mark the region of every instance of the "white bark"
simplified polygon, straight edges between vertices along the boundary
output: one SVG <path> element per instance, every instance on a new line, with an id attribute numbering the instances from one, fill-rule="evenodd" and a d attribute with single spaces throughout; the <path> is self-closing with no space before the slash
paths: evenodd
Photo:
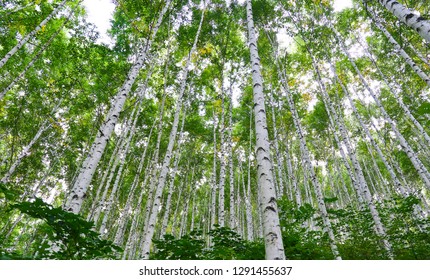
<path id="1" fill-rule="evenodd" d="M 86 193 L 89 185 L 109 139 L 113 131 L 131 88 L 135 81 L 140 70 L 144 64 L 148 53 L 151 48 L 152 43 L 162 22 L 165 13 L 170 5 L 171 0 L 168 0 L 162 10 L 160 14 L 157 22 L 150 37 L 147 42 L 146 46 L 142 48 L 139 52 L 138 58 L 130 70 L 126 79 L 126 80 L 116 96 L 114 103 L 109 112 L 106 120 L 102 125 L 92 146 L 88 156 L 84 162 L 79 175 L 72 188 L 67 200 L 65 207 L 66 210 L 77 214 L 79 213 Z"/>
<path id="2" fill-rule="evenodd" d="M 12 89 L 16 82 L 20 80 L 25 74 L 34 64 L 47 48 L 56 37 L 63 29 L 63 27 L 67 24 L 75 10 L 79 7 L 79 2 L 70 12 L 66 19 L 64 20 L 62 24 L 57 30 L 44 44 L 30 62 L 18 76 L 0 93 L 0 101 L 5 96 L 8 91 Z"/>
<path id="3" fill-rule="evenodd" d="M 115 237 L 114 242 L 117 245 L 121 245 L 123 241 L 126 224 L 128 220 L 130 213 L 133 201 L 137 187 L 139 184 L 139 180 L 143 169 L 143 165 L 145 161 L 150 139 L 152 135 L 153 129 L 156 123 L 155 121 L 151 129 L 148 138 L 148 143 L 145 148 L 140 159 L 138 168 L 136 173 L 131 187 L 127 199 L 126 204 L 123 211 L 124 215 L 120 221 Z"/>
<path id="4" fill-rule="evenodd" d="M 144 222 L 147 224 L 147 230 L 144 234 L 144 241 L 142 251 L 142 259 L 149 259 L 150 248 L 155 229 L 155 223 L 157 218 L 162 192 L 164 188 L 172 155 L 173 148 L 175 143 L 179 120 L 179 116 L 181 109 L 185 91 L 187 79 L 191 64 L 191 58 L 195 51 L 201 30 L 206 9 L 204 8 L 195 39 L 192 47 L 189 53 L 183 74 L 178 98 L 175 110 L 175 114 L 171 132 L 169 137 L 169 141 L 164 159 L 159 178 L 157 186 L 153 205 L 149 220 Z"/>
<path id="5" fill-rule="evenodd" d="M 349 53 L 346 49 L 342 41 L 340 40 L 341 43 L 340 46 L 344 53 L 347 55 L 348 59 L 354 68 L 358 75 L 362 83 L 366 89 L 370 94 L 375 101 L 376 104 L 380 110 L 385 119 L 390 125 L 397 138 L 399 141 L 402 148 L 406 153 L 409 158 L 418 172 L 419 175 L 423 181 L 425 183 L 426 187 L 430 189 L 430 174 L 426 168 L 422 163 L 410 146 L 406 140 L 397 128 L 397 126 L 385 110 L 381 103 L 379 99 L 366 81 L 355 63 L 352 59 Z"/>
<path id="6" fill-rule="evenodd" d="M 1 61 L 0 59 L 0 68 L 2 68 L 13 55 L 23 46 L 34 36 L 54 17 L 58 14 L 58 12 L 62 10 L 67 1 L 68 0 L 65 0 L 60 3 L 58 7 L 53 10 L 51 14 L 46 17 L 36 28 L 21 39 L 5 56 Z"/>
<path id="7" fill-rule="evenodd" d="M 300 142 L 300 145 L 304 163 L 305 174 L 308 172 L 315 191 L 321 216 L 324 224 L 324 227 L 328 234 L 330 239 L 330 246 L 333 254 L 336 259 L 340 260 L 341 258 L 336 244 L 334 235 L 329 217 L 327 212 L 321 187 L 312 164 L 311 161 L 305 138 L 297 111 L 290 91 L 288 87 L 288 83 L 285 77 L 285 73 L 283 73 L 281 69 L 279 69 L 282 83 L 287 100 L 289 105 Z M 311 198 L 310 193 L 307 197 Z"/>
<path id="8" fill-rule="evenodd" d="M 210 227 L 212 228 L 216 223 L 216 205 L 217 183 L 217 166 L 217 139 L 216 137 L 217 123 L 218 125 L 216 113 L 215 109 L 213 113 L 214 115 L 214 119 L 213 123 L 214 127 L 213 132 L 213 165 L 213 169 L 211 179 L 211 198 L 210 219 Z"/>
<path id="9" fill-rule="evenodd" d="M 360 188 L 364 196 L 366 202 L 370 210 L 372 217 L 374 221 L 377 234 L 383 238 L 383 243 L 388 254 L 392 259 L 392 246 L 385 237 L 386 236 L 385 229 L 381 221 L 378 210 L 377 210 L 372 198 L 371 194 L 364 176 L 362 169 L 354 151 L 350 145 L 351 141 L 347 132 L 342 118 L 338 116 L 333 106 L 322 79 L 320 71 L 318 66 L 314 60 L 314 58 L 309 50 L 308 50 L 311 55 L 313 65 L 317 75 L 317 80 L 321 89 L 321 92 L 323 96 L 323 100 L 328 113 L 331 125 L 335 128 L 335 123 L 338 124 L 339 130 L 342 138 L 352 162 L 360 184 Z M 342 46 L 343 42 L 341 42 L 342 49 L 345 53 L 346 49 Z M 336 32 L 334 29 L 333 27 L 333 31 Z"/>
<path id="10" fill-rule="evenodd" d="M 394 96 L 402 109 L 403 109 L 406 114 L 407 117 L 409 118 L 419 131 L 421 136 L 423 136 L 426 141 L 427 141 L 427 145 L 425 146 L 430 146 L 430 137 L 427 133 L 423 127 L 415 118 L 410 111 L 407 105 L 403 103 L 402 97 L 397 93 L 401 91 L 401 86 L 396 82 L 394 82 L 396 86 L 397 89 L 393 88 L 390 83 L 377 65 L 375 60 L 373 58 L 369 51 L 359 40 L 360 45 L 364 48 L 367 54 L 367 55 L 372 62 L 372 63 L 376 68 L 379 74 L 383 79 L 385 83 L 389 88 L 391 92 Z"/>
<path id="11" fill-rule="evenodd" d="M 125 134 L 129 133 L 125 143 L 125 146 L 119 155 L 120 159 L 119 167 L 114 184 L 109 196 L 101 225 L 99 231 L 103 238 L 106 234 L 106 229 L 108 218 L 110 214 L 112 208 L 113 202 L 119 187 L 119 181 L 122 176 L 122 173 L 125 166 L 125 161 L 129 152 L 130 145 L 135 132 L 137 121 L 142 109 L 141 105 L 142 95 L 139 101 L 136 106 L 138 109 L 136 114 L 132 115 L 134 119 L 131 128 L 127 127 Z"/>
<path id="12" fill-rule="evenodd" d="M 248 177 L 246 188 L 244 182 L 243 183 L 243 189 L 245 204 L 246 215 L 247 227 L 247 240 L 253 241 L 253 219 L 252 215 L 251 194 L 251 188 L 250 171 L 251 167 L 250 166 L 250 161 L 248 161 L 248 174 L 247 179 Z M 250 158 L 250 155 L 248 155 L 248 158 Z M 244 174 L 243 170 L 241 174 Z"/>
<path id="13" fill-rule="evenodd" d="M 385 35 L 389 42 L 393 45 L 396 50 L 410 67 L 411 67 L 418 76 L 420 76 L 427 85 L 430 86 L 430 78 L 412 59 L 399 44 L 388 31 L 378 20 L 375 16 L 372 11 L 369 10 L 369 14 L 371 15 L 373 21 L 381 32 Z M 429 35 L 430 37 L 430 32 Z"/>
<path id="14" fill-rule="evenodd" d="M 50 126 L 51 128 L 51 124 L 46 121 L 44 121 L 42 125 L 40 127 L 38 131 L 29 144 L 24 147 L 13 164 L 11 166 L 9 169 L 0 181 L 2 183 L 7 183 L 14 172 L 23 159 L 29 155 L 30 155 L 30 150 L 32 147 L 40 137 L 44 131 L 46 131 Z"/>
<path id="15" fill-rule="evenodd" d="M 33 146 L 38 140 L 43 133 L 44 132 L 52 126 L 51 122 L 50 124 L 48 120 L 45 120 L 40 127 L 36 134 L 32 139 L 29 144 L 24 147 L 17 157 L 17 158 L 6 173 L 2 178 L 0 181 L 2 183 L 7 183 L 12 175 L 23 159 L 31 154 L 31 151 L 30 151 Z M 60 99 L 55 106 L 51 111 L 51 115 L 53 115 L 57 110 L 61 104 L 62 100 L 63 99 Z M 50 120 L 53 122 L 55 120 Z"/>
<path id="16" fill-rule="evenodd" d="M 228 151 L 229 155 L 229 180 L 230 196 L 229 217 L 230 215 L 229 222 L 229 226 L 231 229 L 235 228 L 235 206 L 234 183 L 234 174 L 233 151 L 233 147 L 232 126 L 233 128 L 232 119 L 233 99 L 233 95 L 232 88 L 230 85 L 229 106 L 229 126 L 228 131 L 229 147 Z"/>
<path id="17" fill-rule="evenodd" d="M 332 71 L 337 81 L 341 86 L 341 87 L 351 106 L 356 117 L 359 122 L 360 125 L 363 129 L 367 137 L 370 141 L 372 145 L 377 152 L 387 169 L 391 177 L 394 182 L 396 187 L 403 193 L 404 193 L 404 188 L 402 184 L 397 177 L 397 176 L 394 171 L 390 164 L 388 162 L 384 154 L 377 143 L 367 127 L 363 121 L 353 101 L 349 92 L 343 83 L 339 78 L 335 70 L 331 64 L 332 68 Z"/>
<path id="18" fill-rule="evenodd" d="M 134 258 L 134 254 L 135 250 L 134 249 L 138 242 L 137 231 L 139 220 L 138 220 L 142 215 L 141 207 L 146 185 L 148 180 L 149 176 L 144 176 L 144 180 L 140 186 L 141 190 L 139 196 L 136 206 L 133 208 L 137 210 L 135 210 L 132 216 L 133 217 L 131 226 L 129 234 L 127 238 L 126 245 L 123 255 L 123 259 L 129 258 Z M 149 169 L 154 167 L 149 163 L 146 168 L 144 173 L 145 175 L 149 173 Z M 144 153 L 146 153 L 148 145 L 145 149 Z"/>
<path id="19" fill-rule="evenodd" d="M 283 165 L 281 159 L 278 140 L 279 140 L 276 122 L 276 117 L 275 113 L 273 97 L 273 93 L 269 95 L 270 99 L 270 105 L 272 113 L 272 118 L 274 139 L 273 140 L 277 164 L 278 177 L 279 183 L 279 188 L 278 197 L 281 197 L 285 192 L 284 188 L 283 175 L 284 173 L 282 167 Z"/>
<path id="20" fill-rule="evenodd" d="M 225 117 L 225 111 L 224 107 L 225 105 L 224 94 L 222 91 L 222 110 L 220 124 L 220 152 L 221 157 L 220 162 L 220 177 L 218 189 L 219 193 L 218 224 L 223 228 L 225 224 L 225 193 L 224 188 L 226 176 L 226 168 L 227 162 L 226 164 L 225 131 L 225 123 L 224 125 Z"/>
<path id="21" fill-rule="evenodd" d="M 165 235 L 170 215 L 171 205 L 171 201 L 173 193 L 174 188 L 174 184 L 178 168 L 180 157 L 181 159 L 180 150 L 181 152 L 181 147 L 183 140 L 183 132 L 185 123 L 186 115 L 187 114 L 184 114 L 182 120 L 181 128 L 179 138 L 178 145 L 175 152 L 175 158 L 173 171 L 170 176 L 170 183 L 168 191 L 168 196 L 166 200 L 165 207 L 165 211 L 163 217 L 162 225 L 160 233 L 160 237 L 163 237 Z"/>
<path id="22" fill-rule="evenodd" d="M 392 0 L 378 0 L 380 4 L 384 6 L 388 10 L 392 13 L 400 20 L 420 34 L 420 36 L 424 38 L 430 44 L 430 21 L 426 20 L 422 17 L 417 15 L 417 12 L 407 8 L 403 5 L 396 1 Z"/>
<path id="23" fill-rule="evenodd" d="M 256 153 L 258 168 L 257 174 L 259 190 L 261 197 L 261 205 L 263 216 L 263 226 L 265 245 L 266 259 L 285 259 L 284 249 L 283 245 L 276 200 L 276 193 L 274 184 L 273 167 L 270 157 L 270 144 L 268 135 L 262 77 L 260 69 L 260 60 L 257 47 L 257 41 L 254 26 L 251 1 L 247 0 L 247 14 L 248 34 L 249 46 L 251 57 L 253 85 L 254 101 L 255 128 L 256 132 Z"/>

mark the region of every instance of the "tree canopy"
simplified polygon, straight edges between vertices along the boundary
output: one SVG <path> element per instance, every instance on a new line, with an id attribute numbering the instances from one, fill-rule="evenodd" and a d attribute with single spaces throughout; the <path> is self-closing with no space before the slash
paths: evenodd
<path id="1" fill-rule="evenodd" d="M 430 98 L 430 22 L 428 1 L 352 1 L 351 6 L 340 10 L 334 0 L 156 0 L 117 0 L 109 34 L 113 43 L 96 43 L 100 35 L 88 20 L 82 0 L 0 0 L 0 259 L 380 259 L 430 259 L 430 253 Z"/>

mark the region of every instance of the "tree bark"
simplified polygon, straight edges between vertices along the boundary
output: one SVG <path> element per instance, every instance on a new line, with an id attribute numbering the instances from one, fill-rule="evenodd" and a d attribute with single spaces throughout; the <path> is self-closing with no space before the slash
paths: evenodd
<path id="1" fill-rule="evenodd" d="M 417 15 L 417 12 L 407 8 L 398 2 L 394 0 L 378 0 L 380 4 L 384 6 L 384 7 L 394 15 L 401 21 L 416 31 L 423 38 L 430 44 L 430 21 L 426 20 L 422 17 Z"/>
<path id="2" fill-rule="evenodd" d="M 255 127 L 256 133 L 256 149 L 258 182 L 259 190 L 261 197 L 261 205 L 263 217 L 263 226 L 265 245 L 266 259 L 273 259 L 284 260 L 285 256 L 279 220 L 278 211 L 276 200 L 276 193 L 274 184 L 273 169 L 273 165 L 270 156 L 270 145 L 267 127 L 265 104 L 263 89 L 263 82 L 260 67 L 260 60 L 257 47 L 257 42 L 254 25 L 251 0 L 247 0 L 247 13 L 248 35 L 249 45 L 251 56 L 254 102 Z"/>
<path id="3" fill-rule="evenodd" d="M 140 70 L 144 64 L 148 53 L 151 48 L 152 43 L 162 22 L 164 16 L 172 0 L 168 0 L 159 15 L 158 20 L 154 28 L 150 38 L 148 38 L 147 43 L 139 52 L 138 58 L 130 70 L 126 79 L 126 80 L 116 96 L 114 103 L 109 112 L 106 120 L 102 125 L 91 148 L 90 152 L 83 164 L 80 172 L 69 194 L 65 205 L 65 209 L 76 214 L 80 212 L 81 207 L 88 188 L 108 141 L 110 138 L 131 88 L 135 81 Z"/>

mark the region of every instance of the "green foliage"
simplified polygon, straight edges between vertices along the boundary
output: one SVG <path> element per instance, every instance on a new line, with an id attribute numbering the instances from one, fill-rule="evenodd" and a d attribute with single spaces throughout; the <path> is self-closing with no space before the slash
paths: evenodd
<path id="1" fill-rule="evenodd" d="M 393 247 L 393 254 L 395 259 L 430 259 L 430 219 L 422 216 L 419 210 L 420 200 L 412 195 L 405 198 L 396 196 L 377 205 L 380 214 L 387 231 L 386 237 Z M 307 203 L 297 208 L 294 204 L 284 198 L 278 202 L 286 258 L 304 260 L 333 259 L 328 236 L 322 229 L 322 220 L 317 214 L 317 210 Z M 336 244 L 343 259 L 348 260 L 379 260 L 388 258 L 382 242 L 383 238 L 375 233 L 373 220 L 369 210 L 358 210 L 351 206 L 342 209 L 328 210 L 337 242 Z M 336 198 L 325 198 L 326 203 L 334 202 Z M 315 223 L 315 227 L 310 227 L 313 219 Z"/>
<path id="2" fill-rule="evenodd" d="M 96 28 L 82 17 L 84 10 L 80 5 L 65 27 L 63 15 L 53 18 L 0 69 L 0 93 L 16 78 L 15 84 L 0 101 L 0 178 L 7 172 L 44 123 L 49 125 L 15 169 L 8 184 L 0 184 L 0 251 L 3 259 L 95 259 L 116 258 L 120 249 L 93 231 L 94 225 L 77 216 L 45 203 L 41 200 L 21 202 L 33 197 L 54 198 L 54 206 L 64 201 L 64 187 L 72 185 L 102 124 L 107 121 L 117 93 L 127 79 L 128 72 L 149 39 L 153 42 L 114 127 L 114 135 L 108 139 L 80 212 L 85 215 L 102 201 L 94 201 L 104 186 L 118 184 L 114 207 L 108 221 L 109 237 L 116 228 L 115 219 L 124 219 L 123 242 L 132 231 L 130 217 L 121 212 L 131 200 L 134 218 L 141 214 L 137 205 L 150 200 L 146 191 L 139 195 L 132 186 L 154 178 L 166 152 L 183 70 L 203 13 L 204 21 L 185 86 L 182 115 L 186 114 L 181 148 L 172 152 L 179 159 L 176 177 L 170 172 L 167 180 L 173 180 L 173 200 L 178 200 L 177 211 L 184 210 L 184 227 L 189 229 L 191 212 L 195 222 L 206 218 L 212 182 L 221 182 L 221 164 L 230 160 L 229 151 L 232 147 L 233 175 L 227 167 L 224 194 L 234 191 L 236 210 L 243 206 L 241 185 L 250 180 L 252 215 L 257 213 L 257 165 L 255 158 L 255 125 L 253 88 L 247 25 L 246 5 L 237 1 L 212 0 L 202 11 L 200 0 L 173 0 L 156 35 L 151 34 L 166 0 L 115 0 L 116 7 L 110 32 L 114 42 L 112 47 L 96 43 L 98 36 Z M 381 103 L 426 169 L 430 169 L 429 152 L 423 136 L 400 107 L 392 86 L 428 134 L 430 107 L 426 85 L 371 22 L 359 0 L 350 8 L 336 13 L 332 0 L 251 0 L 265 94 L 273 97 L 273 105 L 265 98 L 265 109 L 271 149 L 279 145 L 279 151 L 272 150 L 275 180 L 290 184 L 294 175 L 302 195 L 310 183 L 302 160 L 303 150 L 286 96 L 292 95 L 313 165 L 316 160 L 315 172 L 325 195 L 332 197 L 344 192 L 341 199 L 325 198 L 337 245 L 344 259 L 388 259 L 382 244 L 383 238 L 375 234 L 373 220 L 367 207 L 357 211 L 350 188 L 352 179 L 342 164 L 337 175 L 333 163 L 342 162 L 340 151 L 345 145 L 332 138 L 339 128 L 335 123 L 333 128 L 317 81 L 313 62 L 320 68 L 322 80 L 339 117 L 343 119 L 350 143 L 357 156 L 371 171 L 364 174 L 365 180 L 375 186 L 371 195 L 394 193 L 386 165 L 372 147 L 360 124 L 352 113 L 340 84 L 330 72 L 329 62 L 334 64 L 340 80 L 350 92 L 360 116 L 401 181 L 405 180 L 412 189 L 421 190 L 424 186 L 416 169 L 374 100 L 370 97 L 353 66 L 339 45 L 344 42 L 359 70 L 375 91 Z M 215 227 L 210 232 L 194 231 L 179 238 L 168 235 L 154 242 L 154 259 L 264 259 L 264 244 L 263 240 L 247 241 L 230 228 Z M 394 199 L 382 201 L 377 205 L 396 259 L 429 259 L 429 222 L 421 212 L 421 201 L 413 196 L 402 198 L 393 195 Z M 290 201 L 280 199 L 279 210 L 286 256 L 291 259 L 333 259 L 329 239 L 315 205 L 307 204 L 298 207 Z M 0 59 L 52 12 L 62 0 L 6 0 L 0 6 Z M 421 37 L 374 1 L 367 1 L 387 29 L 425 73 L 430 67 L 416 55 L 428 56 L 428 49 Z M 140 110 L 130 142 L 119 142 L 134 109 Z M 407 5 L 425 15 L 429 8 L 423 1 L 409 1 Z M 365 55 L 357 39 L 358 32 L 362 36 L 375 64 Z M 140 108 L 135 108 L 140 95 L 136 92 L 149 78 Z M 278 68 L 284 69 L 289 91 L 283 83 Z M 234 104 L 231 128 L 229 127 L 229 104 Z M 113 154 L 119 145 L 131 150 Z M 68 10 L 81 2 L 67 1 Z M 386 87 L 380 72 L 387 77 L 390 87 Z M 231 211 L 230 201 L 225 199 L 225 210 Z M 118 159 L 124 157 L 124 166 L 117 167 Z M 57 30 L 59 34 L 47 45 L 48 40 Z M 339 32 L 340 38 L 335 37 L 331 25 Z M 193 209 L 183 207 L 193 200 Z M 162 96 L 166 97 L 161 115 Z M 338 178 L 344 180 L 345 192 Z M 215 113 L 219 123 L 214 127 Z M 38 58 L 34 56 L 44 47 Z M 291 162 L 287 167 L 287 154 Z"/>
<path id="3" fill-rule="evenodd" d="M 78 215 L 65 211 L 59 207 L 54 207 L 44 202 L 37 197 L 34 201 L 17 203 L 12 205 L 10 210 L 15 209 L 39 222 L 37 228 L 37 235 L 32 246 L 34 254 L 34 258 L 39 259 L 112 259 L 116 258 L 116 253 L 120 252 L 121 248 L 115 245 L 110 241 L 100 239 L 99 234 L 92 230 L 94 224 L 85 220 Z M 20 252 L 15 252 L 9 253 L 1 252 L 1 258 L 8 258 L 12 259 L 21 258 Z"/>
<path id="4" fill-rule="evenodd" d="M 261 239 L 253 242 L 243 240 L 237 233 L 228 228 L 215 226 L 207 235 L 203 235 L 202 231 L 194 231 L 178 239 L 171 235 L 166 235 L 161 239 L 153 241 L 157 251 L 150 258 L 163 260 L 206 259 L 240 259 L 244 260 L 257 259 L 264 259 L 264 245 Z M 387 229 L 387 238 L 393 246 L 394 259 L 430 259 L 430 219 L 421 217 L 416 211 L 421 200 L 414 196 L 404 198 L 396 196 L 394 198 L 378 204 L 378 210 Z M 327 233 L 322 229 L 323 225 L 317 210 L 308 203 L 298 207 L 293 203 L 284 198 L 278 201 L 284 247 L 287 258 L 294 260 L 328 260 L 334 258 L 330 247 L 330 241 Z M 358 210 L 351 206 L 341 209 L 332 209 L 328 210 L 337 242 L 336 244 L 343 259 L 358 260 L 379 260 L 388 258 L 382 242 L 383 238 L 375 233 L 373 220 L 369 210 Z M 337 198 L 324 198 L 327 205 L 336 202 Z M 209 241 L 210 247 L 206 246 Z"/>
<path id="5" fill-rule="evenodd" d="M 161 239 L 153 241 L 157 251 L 151 255 L 151 259 L 164 260 L 247 260 L 264 259 L 264 245 L 261 240 L 253 242 L 243 240 L 236 232 L 226 227 L 220 227 L 216 225 L 205 237 L 201 230 L 193 231 L 178 239 L 171 235 L 166 235 Z M 209 238 L 211 246 L 206 247 L 207 238 Z"/>
<path id="6" fill-rule="evenodd" d="M 157 240 L 153 240 L 153 243 L 157 250 L 155 254 L 151 254 L 151 259 L 168 260 L 197 260 L 203 258 L 203 252 L 205 243 L 202 237 L 202 231 L 193 231 L 179 239 L 175 239 L 175 237 L 168 234 L 164 235 L 163 239 Z"/>

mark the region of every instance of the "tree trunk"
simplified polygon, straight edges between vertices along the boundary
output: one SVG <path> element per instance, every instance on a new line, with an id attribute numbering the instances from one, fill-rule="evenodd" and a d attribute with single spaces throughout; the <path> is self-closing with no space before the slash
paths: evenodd
<path id="1" fill-rule="evenodd" d="M 372 11 L 369 10 L 369 14 L 370 14 L 373 21 L 379 30 L 385 35 L 389 42 L 393 45 L 396 50 L 417 75 L 420 76 L 423 81 L 429 86 L 430 86 L 430 78 L 412 59 L 405 51 L 400 45 L 387 30 L 379 21 L 375 16 Z M 430 32 L 429 35 L 430 37 Z"/>
<path id="2" fill-rule="evenodd" d="M 114 103 L 109 112 L 106 120 L 102 125 L 92 146 L 89 154 L 82 166 L 80 173 L 73 186 L 66 202 L 65 209 L 76 214 L 80 212 L 84 198 L 95 171 L 110 137 L 118 120 L 118 119 L 131 88 L 135 81 L 140 70 L 144 64 L 148 53 L 151 48 L 152 43 L 162 22 L 164 15 L 170 5 L 171 0 L 168 0 L 160 13 L 158 20 L 154 28 L 150 38 L 148 38 L 147 43 L 139 52 L 138 58 L 130 70 L 126 79 L 126 80 L 116 96 Z"/>
<path id="3" fill-rule="evenodd" d="M 249 46 L 251 55 L 252 73 L 253 82 L 254 102 L 255 127 L 256 133 L 256 153 L 258 168 L 257 173 L 259 190 L 261 197 L 261 205 L 263 216 L 263 226 L 265 245 L 266 259 L 275 259 L 284 260 L 285 256 L 279 220 L 273 174 L 273 166 L 270 157 L 270 144 L 268 136 L 265 105 L 263 89 L 263 83 L 260 68 L 260 60 L 257 48 L 257 40 L 255 34 L 251 0 L 247 0 L 247 14 L 248 34 Z"/>
<path id="4" fill-rule="evenodd" d="M 184 97 L 187 79 L 191 64 L 191 59 L 196 49 L 203 22 L 205 11 L 206 9 L 204 8 L 197 33 L 195 37 L 193 45 L 188 55 L 188 58 L 184 70 L 180 87 L 180 90 L 175 110 L 175 114 L 171 132 L 169 137 L 169 141 L 160 174 L 158 181 L 153 205 L 149 220 L 144 222 L 147 224 L 147 230 L 144 234 L 144 241 L 142 251 L 142 259 L 149 259 L 150 248 L 151 242 L 154 234 L 155 224 L 157 218 L 162 192 L 164 188 L 169 167 L 172 155 L 173 148 L 175 143 L 179 120 L 179 117 L 182 106 L 182 102 L 184 101 Z"/>
<path id="5" fill-rule="evenodd" d="M 60 5 L 56 8 L 32 31 L 21 39 L 5 56 L 1 61 L 0 59 L 0 68 L 2 68 L 13 55 L 22 47 L 34 36 L 54 17 L 62 10 L 65 5 L 67 1 L 68 0 L 64 0 L 59 4 Z"/>
<path id="6" fill-rule="evenodd" d="M 420 36 L 424 38 L 430 44 L 430 21 L 424 19 L 423 17 L 416 15 L 417 12 L 409 9 L 404 6 L 398 2 L 394 0 L 378 0 L 381 5 L 382 5 L 393 14 L 401 21 L 413 29 L 420 34 Z"/>

